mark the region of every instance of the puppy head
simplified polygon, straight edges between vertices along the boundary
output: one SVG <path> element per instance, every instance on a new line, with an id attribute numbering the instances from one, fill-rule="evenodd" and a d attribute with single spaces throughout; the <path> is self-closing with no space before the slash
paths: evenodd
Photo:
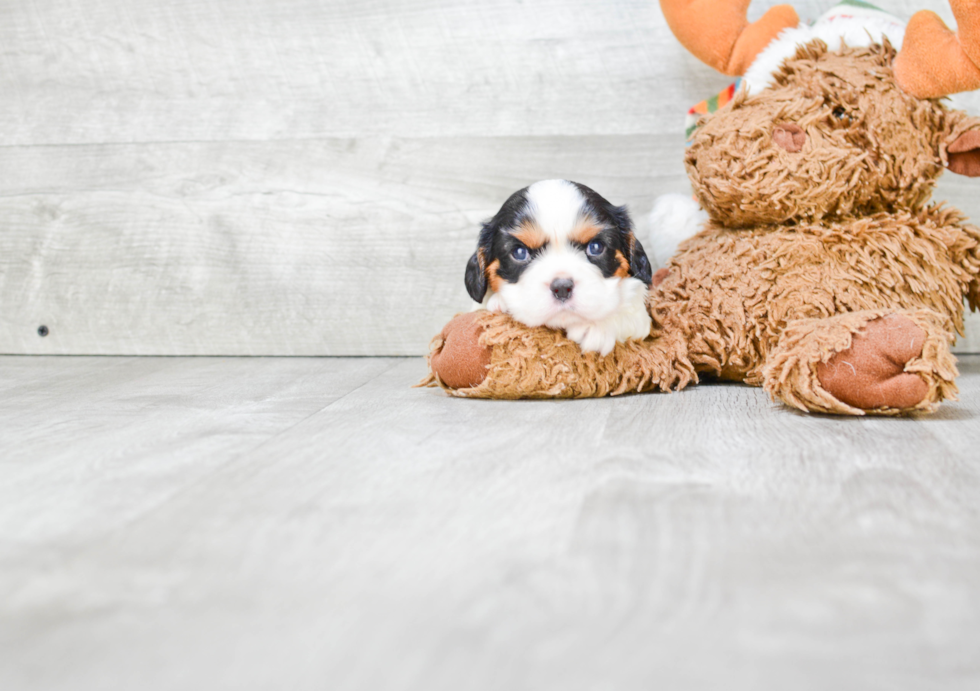
<path id="1" fill-rule="evenodd" d="M 587 186 L 564 180 L 548 180 L 536 183 L 513 194 L 492 219 L 483 225 L 476 251 L 467 264 L 465 281 L 470 297 L 482 303 L 489 288 L 494 307 L 510 313 L 518 320 L 530 326 L 566 327 L 574 323 L 604 319 L 613 313 L 627 297 L 636 294 L 637 283 L 649 287 L 651 280 L 651 267 L 641 244 L 636 240 L 626 208 L 614 206 Z"/>

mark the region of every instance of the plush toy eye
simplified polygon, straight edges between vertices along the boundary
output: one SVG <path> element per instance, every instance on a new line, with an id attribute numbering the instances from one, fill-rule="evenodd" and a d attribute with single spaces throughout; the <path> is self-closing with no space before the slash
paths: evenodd
<path id="1" fill-rule="evenodd" d="M 598 256 L 602 254 L 605 248 L 605 246 L 603 242 L 599 240 L 592 240 L 588 245 L 586 249 L 587 254 L 594 257 Z"/>
<path id="2" fill-rule="evenodd" d="M 516 246 L 511 252 L 511 257 L 515 260 L 519 262 L 523 262 L 527 260 L 529 255 L 527 248 L 522 246 Z"/>

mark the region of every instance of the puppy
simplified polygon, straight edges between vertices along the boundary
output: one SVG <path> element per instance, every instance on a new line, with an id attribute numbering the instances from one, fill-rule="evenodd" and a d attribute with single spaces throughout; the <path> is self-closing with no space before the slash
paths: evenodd
<path id="1" fill-rule="evenodd" d="M 609 354 L 617 341 L 648 336 L 652 323 L 645 306 L 651 279 L 651 265 L 640 243 L 635 238 L 626 208 L 614 206 L 587 186 L 564 180 L 543 180 L 513 194 L 490 221 L 483 224 L 477 249 L 466 265 L 465 284 L 471 297 L 493 311 L 505 312 L 526 325 L 564 329 L 569 339 L 579 344 L 582 350 Z"/>

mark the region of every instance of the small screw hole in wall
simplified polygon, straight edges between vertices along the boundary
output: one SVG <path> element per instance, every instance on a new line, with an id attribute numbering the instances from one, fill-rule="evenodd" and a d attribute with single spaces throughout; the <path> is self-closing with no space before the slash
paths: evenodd
<path id="1" fill-rule="evenodd" d="M 45 337 L 49 335 L 49 330 L 46 325 L 42 325 L 38 327 L 37 332 L 40 337 Z"/>

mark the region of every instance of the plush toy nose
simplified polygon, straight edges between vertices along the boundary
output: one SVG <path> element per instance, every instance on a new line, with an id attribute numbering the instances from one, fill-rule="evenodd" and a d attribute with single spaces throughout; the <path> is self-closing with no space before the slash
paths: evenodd
<path id="1" fill-rule="evenodd" d="M 573 289 L 574 283 L 571 279 L 563 278 L 557 278 L 550 283 L 550 288 L 555 298 L 562 302 L 568 300 L 571 295 Z"/>
<path id="2" fill-rule="evenodd" d="M 790 153 L 797 153 L 801 151 L 806 141 L 806 135 L 802 128 L 793 123 L 786 123 L 775 126 L 772 137 L 775 143 Z"/>

